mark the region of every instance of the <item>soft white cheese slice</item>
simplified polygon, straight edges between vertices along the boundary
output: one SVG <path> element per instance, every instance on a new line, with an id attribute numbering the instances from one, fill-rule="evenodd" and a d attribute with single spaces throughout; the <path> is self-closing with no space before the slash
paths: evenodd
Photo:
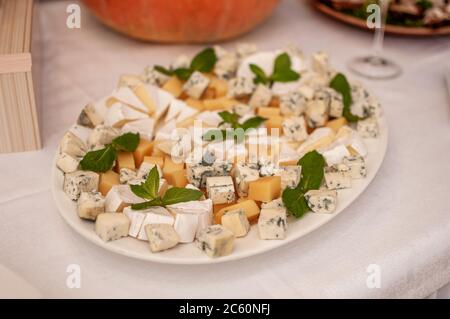
<path id="1" fill-rule="evenodd" d="M 191 214 L 177 214 L 175 218 L 174 228 L 178 235 L 181 243 L 190 243 L 194 241 L 195 237 L 198 227 L 199 215 Z"/>
<path id="2" fill-rule="evenodd" d="M 350 153 L 345 145 L 338 145 L 321 153 L 324 157 L 328 166 L 330 166 L 341 163 L 344 157 L 349 156 L 350 156 Z"/>
<path id="3" fill-rule="evenodd" d="M 75 124 L 69 130 L 69 132 L 73 133 L 76 136 L 81 139 L 84 143 L 88 144 L 89 137 L 93 130 L 93 129 L 83 126 Z"/>
<path id="4" fill-rule="evenodd" d="M 148 118 L 147 114 L 140 112 L 124 104 L 120 103 L 114 103 L 109 109 L 105 119 L 105 125 L 120 128 L 128 122 L 136 120 Z"/>
<path id="5" fill-rule="evenodd" d="M 145 118 L 147 119 L 142 119 L 126 123 L 122 128 L 122 132 L 125 133 L 130 132 L 135 133 L 139 133 L 141 138 L 151 141 L 153 137 L 154 126 L 155 122 L 153 118 Z"/>
<path id="6" fill-rule="evenodd" d="M 144 103 L 138 98 L 130 88 L 126 86 L 122 86 L 114 90 L 111 95 L 113 97 L 119 101 L 123 103 L 131 106 L 142 112 L 147 113 L 148 113 L 148 109 Z"/>
<path id="7" fill-rule="evenodd" d="M 131 190 L 129 185 L 114 185 L 111 189 L 107 194 L 105 198 L 105 212 L 121 212 L 125 207 L 130 205 L 139 203 L 144 201 L 143 199 L 135 195 Z"/>
<path id="8" fill-rule="evenodd" d="M 170 103 L 169 107 L 168 108 L 167 113 L 164 119 L 164 123 L 165 121 L 166 123 L 177 118 L 177 117 L 182 111 L 185 107 L 187 107 L 186 103 L 182 101 L 177 99 L 173 99 Z"/>
<path id="9" fill-rule="evenodd" d="M 201 113 L 196 117 L 196 120 L 198 120 L 207 125 L 213 127 L 218 127 L 221 122 L 223 121 L 221 117 L 219 116 L 217 112 L 206 111 Z"/>

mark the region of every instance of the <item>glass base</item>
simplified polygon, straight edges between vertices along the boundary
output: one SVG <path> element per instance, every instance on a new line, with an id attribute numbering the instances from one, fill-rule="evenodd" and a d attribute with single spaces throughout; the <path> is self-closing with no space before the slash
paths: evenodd
<path id="1" fill-rule="evenodd" d="M 351 71 L 361 76 L 372 79 L 391 79 L 399 76 L 402 72 L 401 68 L 395 63 L 389 60 L 382 57 L 376 56 L 366 56 L 364 57 L 358 57 L 352 60 L 348 65 Z"/>

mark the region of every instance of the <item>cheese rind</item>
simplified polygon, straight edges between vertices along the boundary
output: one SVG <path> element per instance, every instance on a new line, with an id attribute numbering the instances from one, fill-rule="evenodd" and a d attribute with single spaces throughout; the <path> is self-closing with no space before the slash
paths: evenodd
<path id="1" fill-rule="evenodd" d="M 111 241 L 119 239 L 127 236 L 130 225 L 130 221 L 126 216 L 122 214 L 112 213 L 103 213 L 98 215 L 95 224 L 95 232 L 102 240 L 107 241 Z"/>
<path id="2" fill-rule="evenodd" d="M 208 255 L 209 257 L 214 258 L 224 256 L 231 254 L 233 248 L 234 240 L 234 236 L 233 232 L 225 228 L 221 225 L 213 225 L 209 226 L 201 231 L 197 239 L 197 247 Z"/>
<path id="3" fill-rule="evenodd" d="M 287 224 L 286 209 L 277 209 L 265 208 L 261 210 L 260 215 L 258 221 L 258 227 L 259 235 L 260 239 L 266 240 L 279 239 L 284 239 L 286 235 L 287 228 Z"/>
<path id="4" fill-rule="evenodd" d="M 105 200 L 103 196 L 98 192 L 94 191 L 92 192 L 82 192 L 78 200 L 77 206 L 77 210 L 79 217 L 84 219 L 95 220 L 98 215 L 105 212 Z"/>
<path id="5" fill-rule="evenodd" d="M 153 253 L 169 249 L 175 247 L 179 241 L 179 237 L 172 225 L 164 224 L 150 224 L 145 226 L 146 235 L 149 241 L 149 245 L 150 249 Z"/>
<path id="6" fill-rule="evenodd" d="M 129 185 L 114 185 L 111 189 L 107 194 L 105 198 L 105 210 L 108 212 L 122 212 L 124 208 L 131 205 L 131 204 L 135 204 L 140 203 L 144 201 L 143 199 L 135 195 L 131 190 Z"/>
<path id="7" fill-rule="evenodd" d="M 239 210 L 234 210 L 226 212 L 222 217 L 221 224 L 226 228 L 232 231 L 235 237 L 242 237 L 246 236 L 250 229 L 250 224 L 243 209 L 237 209 Z"/>
<path id="8" fill-rule="evenodd" d="M 335 211 L 337 204 L 337 192 L 334 190 L 326 190 L 322 189 L 320 190 L 310 190 L 305 194 L 305 198 L 308 204 L 308 207 L 315 213 L 328 213 L 326 214 L 332 213 Z"/>
<path id="9" fill-rule="evenodd" d="M 83 192 L 97 191 L 99 183 L 99 176 L 97 173 L 89 171 L 77 171 L 65 174 L 63 187 L 64 191 L 68 196 L 72 200 L 78 200 L 79 196 Z"/>

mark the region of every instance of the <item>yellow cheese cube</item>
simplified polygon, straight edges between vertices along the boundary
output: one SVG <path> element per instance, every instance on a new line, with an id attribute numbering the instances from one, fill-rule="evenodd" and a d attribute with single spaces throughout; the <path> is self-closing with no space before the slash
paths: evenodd
<path id="1" fill-rule="evenodd" d="M 162 86 L 162 90 L 163 89 L 170 93 L 175 97 L 179 97 L 182 94 L 183 90 L 183 81 L 182 81 L 175 76 L 173 76 Z"/>
<path id="2" fill-rule="evenodd" d="M 280 110 L 279 108 L 271 107 L 259 107 L 257 113 L 259 116 L 267 118 L 280 116 Z"/>
<path id="3" fill-rule="evenodd" d="M 107 196 L 106 195 L 113 186 L 121 184 L 120 183 L 120 178 L 119 174 L 111 170 L 104 173 L 100 173 L 99 187 L 99 191 L 103 196 Z"/>
<path id="4" fill-rule="evenodd" d="M 229 205 L 223 208 L 216 212 L 214 217 L 215 221 L 216 224 L 220 224 L 222 216 L 228 211 L 242 209 L 245 213 L 249 222 L 256 222 L 258 218 L 260 212 L 260 208 L 254 200 L 248 199 L 249 200 L 244 200 L 232 205 Z"/>
<path id="5" fill-rule="evenodd" d="M 163 168 L 164 164 L 164 157 L 160 156 L 145 156 L 143 160 L 143 162 L 145 162 L 158 165 L 161 168 Z"/>
<path id="6" fill-rule="evenodd" d="M 348 124 L 347 120 L 343 117 L 341 117 L 327 122 L 325 126 L 332 129 L 335 133 L 337 133 L 341 127 L 342 127 Z"/>
<path id="7" fill-rule="evenodd" d="M 118 172 L 123 168 L 135 169 L 136 167 L 133 153 L 129 152 L 119 151 L 118 153 L 117 151 L 116 167 Z"/>
<path id="8" fill-rule="evenodd" d="M 280 197 L 281 193 L 281 176 L 267 176 L 251 182 L 249 184 L 248 198 L 252 199 L 257 201 L 268 202 Z"/>
<path id="9" fill-rule="evenodd" d="M 228 97 L 221 97 L 219 98 L 211 99 L 207 99 L 203 100 L 204 109 L 207 110 L 211 111 L 218 110 L 222 110 L 224 109 L 226 110 L 233 109 L 231 108 L 239 102 L 235 100 L 227 98 Z"/>
<path id="10" fill-rule="evenodd" d="M 270 102 L 269 101 L 269 106 L 274 107 L 279 107 L 280 105 L 280 101 L 278 97 L 277 96 L 273 96 Z"/>
<path id="11" fill-rule="evenodd" d="M 298 162 L 298 160 L 291 160 L 287 161 L 279 162 L 279 166 L 296 166 Z"/>
<path id="12" fill-rule="evenodd" d="M 200 100 L 189 98 L 185 100 L 185 103 L 191 107 L 196 109 L 200 111 L 202 111 L 204 110 L 204 106 L 202 101 Z"/>
<path id="13" fill-rule="evenodd" d="M 265 125 L 268 130 L 269 135 L 270 134 L 272 129 L 278 129 L 278 134 L 281 135 L 282 126 L 283 118 L 282 116 L 277 115 L 275 116 L 268 117 L 267 121 L 264 122 Z"/>
<path id="14" fill-rule="evenodd" d="M 141 138 L 137 148 L 136 149 L 133 153 L 135 163 L 136 167 L 140 167 L 141 164 L 145 156 L 147 156 L 151 154 L 153 150 L 154 142 L 149 141 Z"/>
<path id="15" fill-rule="evenodd" d="M 221 97 L 226 96 L 228 89 L 228 84 L 226 80 L 220 79 L 214 76 L 210 78 L 210 83 L 209 87 L 213 88 L 215 91 L 216 98 L 217 97 Z"/>
<path id="16" fill-rule="evenodd" d="M 142 102 L 148 109 L 148 113 L 151 115 L 152 114 L 156 111 L 156 107 L 155 103 L 150 95 L 147 90 L 145 86 L 141 84 L 135 87 L 134 87 L 133 91 L 135 94 Z"/>
<path id="17" fill-rule="evenodd" d="M 184 187 L 187 183 L 186 173 L 184 168 L 184 164 L 183 162 L 179 163 L 174 162 L 171 157 L 172 156 L 165 156 L 163 170 L 163 177 L 167 180 L 169 184 L 178 187 Z"/>

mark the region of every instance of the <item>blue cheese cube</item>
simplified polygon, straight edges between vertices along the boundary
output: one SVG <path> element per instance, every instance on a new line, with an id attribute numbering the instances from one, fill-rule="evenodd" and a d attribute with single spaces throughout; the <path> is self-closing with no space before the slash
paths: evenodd
<path id="1" fill-rule="evenodd" d="M 206 186 L 208 198 L 210 198 L 214 204 L 220 204 L 231 203 L 235 201 L 235 191 L 233 181 L 231 176 L 219 176 L 217 177 L 208 177 L 206 180 Z"/>
<path id="2" fill-rule="evenodd" d="M 282 123 L 282 127 L 284 136 L 290 141 L 302 142 L 303 141 L 307 139 L 308 135 L 306 126 L 306 122 L 303 116 L 298 116 L 300 117 L 293 117 L 285 118 Z"/>
<path id="3" fill-rule="evenodd" d="M 241 117 L 245 116 L 249 114 L 254 115 L 254 110 L 250 105 L 242 103 L 236 103 L 233 107 L 233 112 L 240 116 Z"/>
<path id="4" fill-rule="evenodd" d="M 325 213 L 327 214 L 332 213 L 335 211 L 337 204 L 337 192 L 334 190 L 327 190 L 321 189 L 323 190 L 310 190 L 305 194 L 305 198 L 308 204 L 308 207 L 315 213 Z"/>
<path id="5" fill-rule="evenodd" d="M 286 94 L 285 94 L 280 97 L 280 111 L 282 115 L 288 116 L 292 115 L 297 116 L 301 115 L 306 111 L 307 99 L 301 92 L 297 91 L 292 91 Z"/>
<path id="6" fill-rule="evenodd" d="M 151 170 L 152 170 L 156 165 L 159 176 L 161 176 L 163 175 L 162 170 L 159 166 L 160 165 L 152 164 L 154 163 L 143 162 L 136 173 L 136 179 L 141 179 L 146 180 Z"/>
<path id="7" fill-rule="evenodd" d="M 272 93 L 269 87 L 266 86 L 262 84 L 258 84 L 250 99 L 249 104 L 250 106 L 254 108 L 259 107 L 266 107 L 270 102 L 272 98 Z"/>
<path id="8" fill-rule="evenodd" d="M 221 225 L 214 225 L 204 228 L 198 235 L 196 243 L 198 248 L 204 252 L 210 257 L 212 258 L 224 256 L 231 254 L 233 247 L 235 237 L 232 231 L 227 229 Z"/>
<path id="9" fill-rule="evenodd" d="M 232 54 L 227 54 L 222 57 L 219 58 L 216 63 L 214 68 L 214 72 L 219 78 L 223 79 L 228 80 L 234 77 L 236 73 L 238 65 L 238 60 L 236 56 Z"/>
<path id="10" fill-rule="evenodd" d="M 314 95 L 314 99 L 307 103 L 306 112 L 306 118 L 308 126 L 312 128 L 320 127 L 325 125 L 328 119 L 329 110 L 331 101 L 331 97 L 328 90 L 317 90 Z"/>
<path id="11" fill-rule="evenodd" d="M 119 136 L 121 133 L 120 129 L 114 128 L 110 126 L 104 125 L 97 125 L 93 130 L 90 135 L 88 140 L 89 142 L 89 146 L 92 148 L 98 146 L 103 146 L 112 142 L 112 140 Z"/>
<path id="12" fill-rule="evenodd" d="M 162 86 L 168 81 L 170 77 L 169 76 L 158 71 L 152 66 L 148 66 L 144 71 L 144 73 L 142 76 L 143 80 L 147 83 L 153 85 L 161 87 Z"/>
<path id="13" fill-rule="evenodd" d="M 59 153 L 56 162 L 57 167 L 62 171 L 65 173 L 69 173 L 73 172 L 77 170 L 79 165 L 80 159 L 76 157 L 74 157 L 66 153 Z"/>
<path id="14" fill-rule="evenodd" d="M 135 180 L 137 177 L 136 171 L 134 169 L 126 168 L 121 168 L 119 174 L 119 180 L 121 184 L 126 184 L 133 180 Z"/>
<path id="15" fill-rule="evenodd" d="M 269 202 L 264 202 L 261 204 L 261 208 L 264 209 L 264 208 L 277 209 L 285 209 L 285 207 L 282 198 L 278 198 L 278 199 L 273 200 Z"/>
<path id="16" fill-rule="evenodd" d="M 336 168 L 332 167 L 327 167 L 324 171 L 324 176 L 327 188 L 332 190 L 337 189 L 351 188 L 351 178 L 349 175 L 337 170 Z"/>
<path id="17" fill-rule="evenodd" d="M 250 229 L 250 224 L 244 210 L 242 209 L 233 210 L 229 211 L 222 216 L 221 221 L 222 226 L 232 231 L 235 237 L 242 237 L 246 236 Z"/>
<path id="18" fill-rule="evenodd" d="M 84 156 L 88 149 L 86 145 L 81 139 L 71 132 L 66 132 L 66 133 L 63 137 L 60 144 L 60 151 L 61 153 L 65 153 L 73 157 L 80 157 Z"/>
<path id="19" fill-rule="evenodd" d="M 250 182 L 259 179 L 260 175 L 259 174 L 259 166 L 255 163 L 237 163 L 234 172 L 238 195 L 241 197 L 245 197 L 248 196 L 248 187 Z"/>
<path id="20" fill-rule="evenodd" d="M 104 119 L 103 117 L 93 104 L 89 103 L 83 109 L 78 118 L 77 123 L 78 124 L 87 127 L 92 128 L 103 123 Z"/>
<path id="21" fill-rule="evenodd" d="M 82 192 L 78 200 L 77 210 L 80 218 L 91 220 L 95 220 L 98 215 L 105 212 L 105 200 L 103 196 L 98 192 L 95 191 L 91 192 Z"/>
<path id="22" fill-rule="evenodd" d="M 112 213 L 103 213 L 98 215 L 95 224 L 95 232 L 102 240 L 107 241 L 111 241 L 119 239 L 127 236 L 130 225 L 130 221 L 126 216 L 122 214 Z"/>
<path id="23" fill-rule="evenodd" d="M 232 79 L 228 82 L 228 96 L 231 98 L 237 98 L 247 96 L 252 94 L 255 89 L 255 84 L 254 84 L 252 79 L 251 78 L 241 77 L 237 77 Z"/>
<path id="24" fill-rule="evenodd" d="M 257 161 L 258 164 L 260 177 L 272 176 L 275 175 L 277 168 L 275 164 L 267 158 L 265 157 L 259 157 Z"/>
<path id="25" fill-rule="evenodd" d="M 222 160 L 220 159 L 216 159 L 212 166 L 214 171 L 214 176 L 225 176 L 229 175 L 233 166 L 233 164 L 229 161 Z"/>
<path id="26" fill-rule="evenodd" d="M 360 156 L 351 156 L 347 157 L 343 157 L 342 163 L 335 165 L 338 170 L 347 174 L 353 179 L 357 179 L 366 177 L 367 173 L 367 171 L 364 159 Z"/>
<path id="27" fill-rule="evenodd" d="M 369 117 L 369 118 L 362 120 L 358 121 L 357 126 L 357 130 L 361 137 L 366 138 L 375 138 L 377 137 L 379 133 L 379 129 L 377 119 L 373 117 Z"/>
<path id="28" fill-rule="evenodd" d="M 97 173 L 89 171 L 77 171 L 65 174 L 64 181 L 63 189 L 70 199 L 76 201 L 79 197 L 82 192 L 89 192 L 98 190 L 99 180 L 99 176 Z"/>
<path id="29" fill-rule="evenodd" d="M 285 209 L 279 209 L 265 208 L 260 210 L 260 215 L 258 221 L 258 227 L 259 235 L 260 239 L 266 240 L 279 239 L 283 239 L 286 237 L 287 225 L 287 218 Z"/>
<path id="30" fill-rule="evenodd" d="M 192 73 L 192 74 L 187 81 L 183 86 L 183 89 L 190 97 L 195 99 L 199 99 L 208 86 L 210 82 L 210 80 L 200 72 L 196 71 Z"/>
<path id="31" fill-rule="evenodd" d="M 343 116 L 343 112 L 344 106 L 342 94 L 341 94 L 333 89 L 329 88 L 324 89 L 329 93 L 330 98 L 329 111 L 329 116 L 333 117 L 338 118 Z"/>
<path id="32" fill-rule="evenodd" d="M 206 179 L 209 177 L 214 176 L 214 169 L 212 166 L 204 165 L 203 165 L 199 163 L 195 164 L 187 164 L 186 167 L 186 173 L 187 179 L 189 183 L 196 187 L 200 188 L 204 188 L 206 185 Z"/>
<path id="33" fill-rule="evenodd" d="M 150 249 L 153 253 L 169 249 L 175 247 L 179 241 L 179 237 L 172 225 L 166 224 L 150 224 L 145 226 L 145 230 L 149 243 Z"/>
<path id="34" fill-rule="evenodd" d="M 276 170 L 275 175 L 281 177 L 281 189 L 283 190 L 287 187 L 293 188 L 297 187 L 298 184 L 300 180 L 301 172 L 301 167 L 299 166 L 294 165 L 290 166 L 286 166 L 280 167 Z"/>

